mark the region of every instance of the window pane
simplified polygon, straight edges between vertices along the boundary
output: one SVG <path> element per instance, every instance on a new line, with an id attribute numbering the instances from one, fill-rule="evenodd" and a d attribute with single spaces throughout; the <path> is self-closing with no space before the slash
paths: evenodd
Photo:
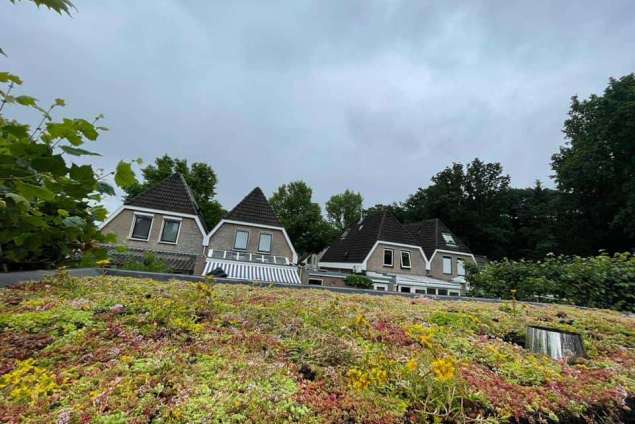
<path id="1" fill-rule="evenodd" d="M 456 244 L 455 240 L 451 234 L 447 233 L 442 233 L 442 236 L 447 245 L 452 245 L 456 245 Z"/>
<path id="2" fill-rule="evenodd" d="M 404 251 L 402 251 L 401 254 L 401 266 L 405 268 L 410 268 L 411 266 L 410 256 L 410 252 Z"/>
<path id="3" fill-rule="evenodd" d="M 432 295 L 436 295 L 436 289 L 434 288 L 428 288 L 426 289 L 427 293 L 427 294 Z"/>
<path id="4" fill-rule="evenodd" d="M 322 284 L 322 280 L 316 279 L 309 279 L 308 281 L 308 285 L 314 285 L 321 286 Z"/>
<path id="5" fill-rule="evenodd" d="M 152 221 L 152 217 L 145 216 L 135 215 L 135 222 L 132 234 L 132 238 L 147 240 L 149 236 L 149 233 Z"/>
<path id="6" fill-rule="evenodd" d="M 393 264 L 393 251 L 391 250 L 386 249 L 385 251 L 384 249 L 384 265 L 387 266 L 392 266 Z"/>
<path id="7" fill-rule="evenodd" d="M 272 238 L 271 234 L 260 234 L 259 245 L 259 246 L 258 250 L 264 252 L 270 252 L 271 250 L 271 244 Z"/>
<path id="8" fill-rule="evenodd" d="M 166 242 L 176 243 L 180 225 L 180 221 L 166 220 L 165 221 L 161 238 L 161 241 Z"/>
<path id="9" fill-rule="evenodd" d="M 443 273 L 446 274 L 452 274 L 452 262 L 451 257 L 443 257 Z"/>
<path id="10" fill-rule="evenodd" d="M 441 295 L 448 295 L 448 290 L 446 289 L 438 289 L 438 294 Z"/>
<path id="11" fill-rule="evenodd" d="M 245 249 L 247 248 L 248 236 L 248 232 L 242 231 L 237 231 L 236 234 L 235 244 L 234 248 L 237 249 Z"/>
<path id="12" fill-rule="evenodd" d="M 400 292 L 405 293 L 409 293 L 411 292 L 411 288 L 409 287 L 400 287 Z"/>
<path id="13" fill-rule="evenodd" d="M 464 276 L 465 274 L 464 260 L 462 259 L 457 259 L 457 274 L 460 276 Z"/>
<path id="14" fill-rule="evenodd" d="M 386 287 L 384 286 L 377 286 L 376 285 L 375 290 L 380 291 L 386 291 Z"/>

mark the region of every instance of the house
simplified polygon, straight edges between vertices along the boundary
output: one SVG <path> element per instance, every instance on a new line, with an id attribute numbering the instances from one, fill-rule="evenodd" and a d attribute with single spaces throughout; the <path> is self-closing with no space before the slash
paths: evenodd
<path id="1" fill-rule="evenodd" d="M 371 280 L 375 290 L 441 295 L 462 295 L 467 289 L 464 277 L 465 261 L 474 261 L 474 256 L 465 245 L 439 220 L 431 220 L 409 225 L 401 224 L 390 211 L 382 211 L 367 216 L 349 229 L 321 255 L 318 268 L 306 267 L 303 274 L 303 282 L 310 285 L 343 286 L 347 276 L 353 273 L 363 274 Z"/>
<path id="2" fill-rule="evenodd" d="M 261 189 L 257 186 L 223 218 L 205 237 L 203 241 L 205 260 L 203 275 L 221 275 L 231 279 L 261 282 L 277 282 L 293 284 L 301 284 L 297 266 L 298 256 L 285 229 L 280 223 Z"/>
<path id="3" fill-rule="evenodd" d="M 114 233 L 117 237 L 117 245 L 127 247 L 123 253 L 114 245 L 106 246 L 114 262 L 119 264 L 129 259 L 142 259 L 146 252 L 152 252 L 169 266 L 173 272 L 189 274 L 201 273 L 203 264 L 201 259 L 203 252 L 203 241 L 206 235 L 206 228 L 198 206 L 183 176 L 179 173 L 175 173 L 149 189 L 125 201 L 123 205 L 107 218 L 100 228 L 103 234 Z"/>

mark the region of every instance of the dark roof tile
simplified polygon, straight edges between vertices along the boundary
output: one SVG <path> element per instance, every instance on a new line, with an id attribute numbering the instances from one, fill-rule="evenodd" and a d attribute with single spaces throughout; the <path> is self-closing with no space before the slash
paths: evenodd
<path id="1" fill-rule="evenodd" d="M 225 217 L 225 219 L 272 226 L 282 227 L 271 206 L 260 188 L 256 187 L 231 210 Z"/>
<path id="2" fill-rule="evenodd" d="M 459 238 L 439 219 L 435 218 L 415 223 L 406 224 L 405 226 L 417 239 L 418 243 L 423 249 L 429 260 L 436 249 L 440 249 L 459 252 L 471 253 L 469 247 Z M 449 235 L 455 240 L 454 244 L 446 242 L 443 236 L 444 233 Z"/>

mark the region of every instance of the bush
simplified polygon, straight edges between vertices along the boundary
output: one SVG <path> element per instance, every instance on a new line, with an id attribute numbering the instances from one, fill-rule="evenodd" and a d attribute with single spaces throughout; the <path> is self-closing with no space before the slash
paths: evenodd
<path id="1" fill-rule="evenodd" d="M 373 287 L 372 282 L 369 278 L 363 275 L 352 274 L 347 276 L 344 281 L 347 286 L 365 289 L 370 289 Z"/>
<path id="2" fill-rule="evenodd" d="M 158 258 L 155 253 L 151 252 L 145 252 L 144 256 L 142 261 L 138 260 L 135 258 L 131 258 L 124 263 L 120 268 L 127 270 L 170 273 L 172 270 L 166 262 Z"/>
<path id="3" fill-rule="evenodd" d="M 477 296 L 511 298 L 512 294 L 511 290 L 516 290 L 515 297 L 519 300 L 555 301 L 590 307 L 607 308 L 635 312 L 635 255 L 625 252 L 610 256 L 604 253 L 594 257 L 562 256 L 549 256 L 543 261 L 521 261 L 504 260 L 490 263 L 479 269 L 472 267 L 468 267 L 468 279 L 472 287 L 471 294 Z"/>

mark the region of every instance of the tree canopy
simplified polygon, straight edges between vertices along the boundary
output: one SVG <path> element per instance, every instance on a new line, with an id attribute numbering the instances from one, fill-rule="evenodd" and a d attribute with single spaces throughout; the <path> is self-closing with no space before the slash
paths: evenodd
<path id="1" fill-rule="evenodd" d="M 360 220 L 362 216 L 363 206 L 363 198 L 360 193 L 356 193 L 347 189 L 342 193 L 334 195 L 327 201 L 326 206 L 327 218 L 330 224 L 334 226 L 339 232 L 343 232 L 344 230 Z"/>
<path id="2" fill-rule="evenodd" d="M 320 205 L 312 201 L 312 190 L 304 181 L 294 181 L 280 186 L 270 199 L 270 203 L 277 216 L 287 231 L 296 249 L 300 254 L 318 252 L 328 245 L 336 235 L 334 229 L 322 218 Z"/>
<path id="3" fill-rule="evenodd" d="M 188 184 L 204 218 L 207 228 L 211 228 L 219 222 L 225 212 L 219 202 L 214 199 L 216 194 L 215 188 L 217 181 L 216 175 L 212 168 L 206 163 L 196 162 L 188 166 L 187 160 L 183 159 L 175 159 L 166 154 L 155 159 L 154 163 L 142 168 L 141 172 L 144 178 L 142 183 L 135 184 L 126 188 L 126 193 L 129 198 L 134 196 L 159 183 L 163 180 L 176 172 L 182 174 Z"/>

